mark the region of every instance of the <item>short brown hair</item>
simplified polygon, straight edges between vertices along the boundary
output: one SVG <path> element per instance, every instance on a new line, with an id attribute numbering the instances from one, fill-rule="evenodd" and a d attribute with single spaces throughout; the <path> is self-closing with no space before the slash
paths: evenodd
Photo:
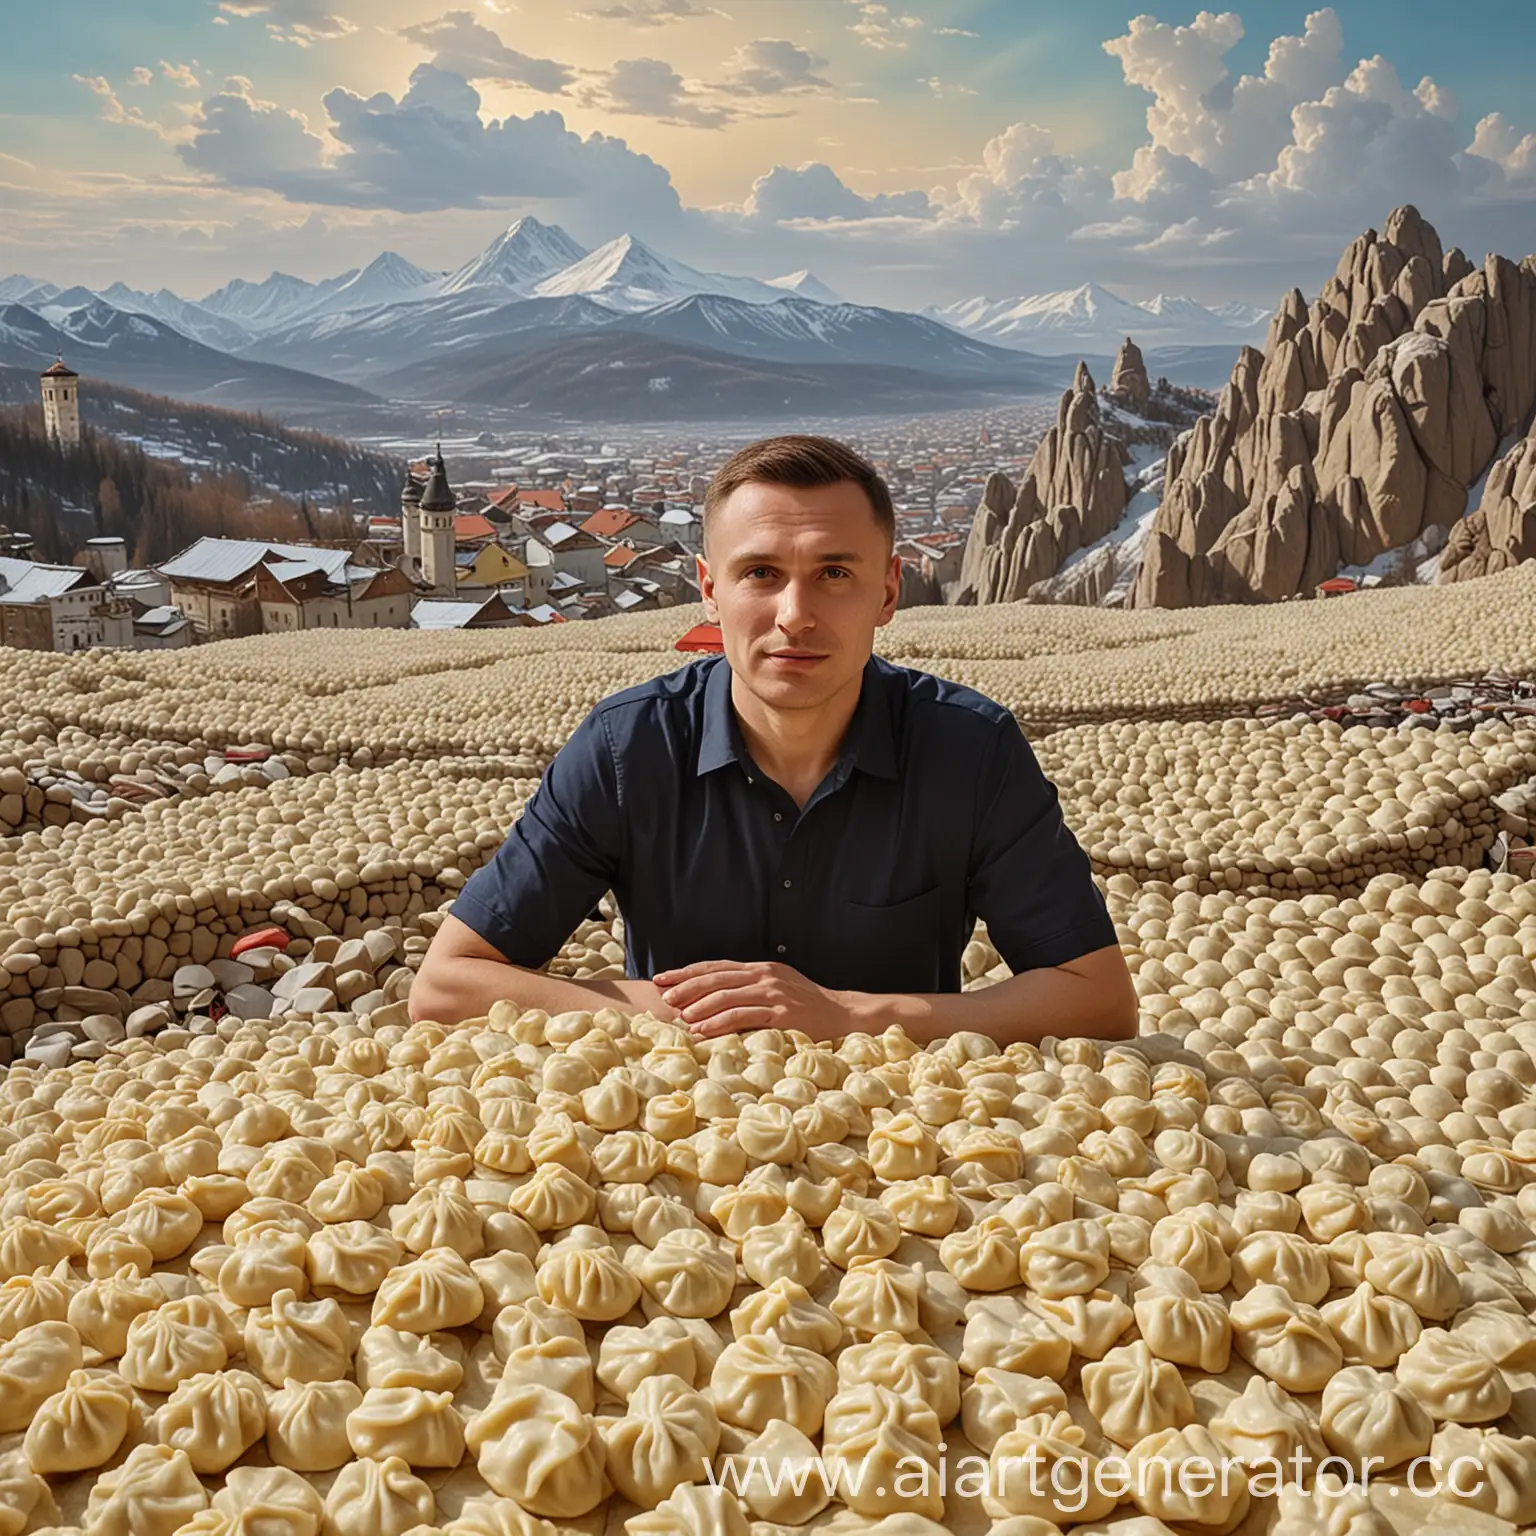
<path id="1" fill-rule="evenodd" d="M 895 512 L 888 486 L 873 465 L 848 446 L 830 438 L 804 434 L 785 434 L 753 442 L 734 453 L 714 475 L 704 496 L 703 537 L 706 541 L 710 518 L 739 487 L 753 483 L 809 488 L 852 482 L 866 493 L 876 520 L 894 549 L 895 535 Z"/>

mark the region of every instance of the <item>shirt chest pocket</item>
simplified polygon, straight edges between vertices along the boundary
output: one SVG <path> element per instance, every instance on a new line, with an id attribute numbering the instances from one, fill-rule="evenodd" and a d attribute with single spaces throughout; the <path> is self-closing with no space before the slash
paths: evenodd
<path id="1" fill-rule="evenodd" d="M 844 901 L 834 909 L 832 938 L 844 955 L 855 960 L 864 974 L 873 978 L 862 983 L 864 990 L 925 991 L 936 985 L 936 969 L 939 950 L 943 891 L 939 884 L 924 891 L 896 903 L 874 904 Z"/>

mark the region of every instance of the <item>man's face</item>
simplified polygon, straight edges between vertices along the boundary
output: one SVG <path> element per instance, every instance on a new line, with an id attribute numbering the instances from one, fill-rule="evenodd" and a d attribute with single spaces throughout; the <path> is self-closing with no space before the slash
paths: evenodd
<path id="1" fill-rule="evenodd" d="M 860 676 L 872 652 L 874 631 L 890 621 L 899 599 L 900 566 L 863 490 L 852 481 L 808 489 L 757 483 L 742 485 L 711 516 L 708 554 L 697 557 L 701 594 L 711 621 L 719 623 L 730 668 L 763 703 L 779 708 L 815 708 Z"/>

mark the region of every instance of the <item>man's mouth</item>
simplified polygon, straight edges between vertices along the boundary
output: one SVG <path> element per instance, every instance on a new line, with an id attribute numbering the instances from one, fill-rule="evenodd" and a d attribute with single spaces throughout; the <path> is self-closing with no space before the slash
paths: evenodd
<path id="1" fill-rule="evenodd" d="M 769 654 L 770 659 L 786 664 L 793 663 L 806 664 L 818 661 L 826 658 L 823 653 L 814 653 L 799 651 L 783 651 Z"/>

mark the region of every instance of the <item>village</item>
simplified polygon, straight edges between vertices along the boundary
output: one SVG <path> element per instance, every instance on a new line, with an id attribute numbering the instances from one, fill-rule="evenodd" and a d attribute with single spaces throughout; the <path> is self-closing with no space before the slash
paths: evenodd
<path id="1" fill-rule="evenodd" d="M 654 610 L 697 601 L 702 503 L 709 477 L 737 444 L 678 434 L 678 441 L 535 443 L 492 452 L 471 439 L 426 453 L 408 451 L 398 507 L 357 514 L 355 538 L 277 542 L 256 538 L 201 538 L 151 568 L 134 568 L 121 537 L 88 537 L 68 564 L 36 560 L 27 537 L 0 529 L 0 645 L 58 652 L 171 649 L 219 639 L 320 629 L 466 629 L 532 627 Z M 952 601 L 967 538 L 989 475 L 1021 473 L 1055 406 L 1045 399 L 915 421 L 878 423 L 848 436 L 886 475 L 897 509 L 897 550 L 903 561 L 902 607 Z M 81 442 L 80 378 L 61 358 L 41 374 L 45 432 L 66 453 Z"/>

